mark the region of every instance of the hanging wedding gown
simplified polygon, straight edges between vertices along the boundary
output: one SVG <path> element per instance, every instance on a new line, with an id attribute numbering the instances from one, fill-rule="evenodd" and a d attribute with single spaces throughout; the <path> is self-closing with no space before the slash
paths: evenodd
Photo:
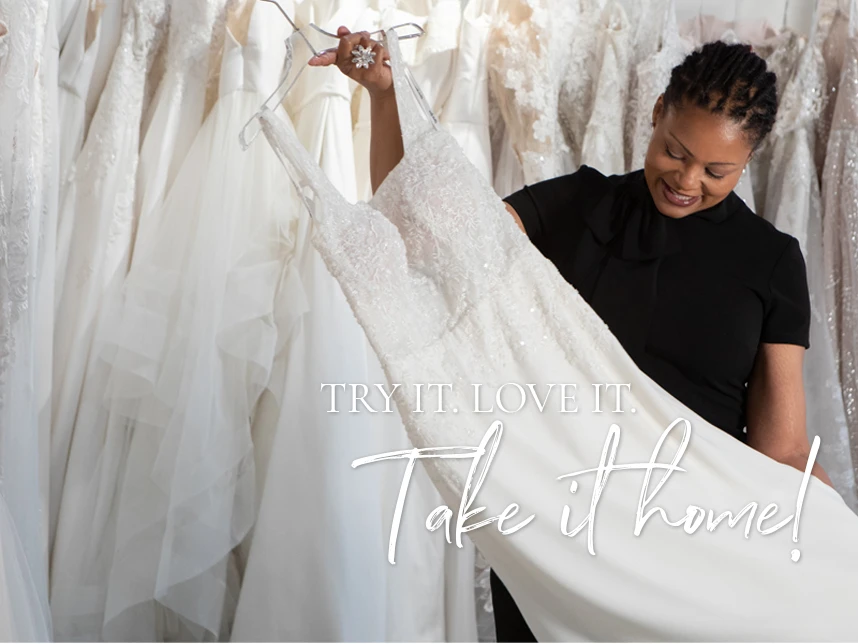
<path id="1" fill-rule="evenodd" d="M 57 191 L 59 204 L 74 203 L 78 186 L 74 174 L 75 163 L 83 147 L 86 116 L 86 97 L 93 74 L 100 37 L 100 8 L 91 9 L 90 2 L 79 3 L 59 60 L 59 87 L 58 112 L 61 125 L 60 129 L 58 172 L 59 182 Z M 64 462 L 67 458 L 70 435 L 61 438 L 55 434 L 53 450 L 55 454 L 52 461 L 54 465 L 61 465 L 61 469 L 52 468 L 51 487 L 50 544 L 52 548 L 54 539 L 64 476 Z M 55 253 L 61 258 L 68 257 L 68 246 L 71 242 L 71 236 L 67 235 L 58 249 L 58 243 L 54 239 Z M 58 290 L 52 294 L 50 314 L 53 319 L 59 295 Z M 74 208 L 63 208 L 61 215 L 73 218 Z M 64 222 L 58 218 L 56 226 L 59 231 L 74 222 Z M 56 266 L 50 269 L 56 273 Z"/>
<path id="2" fill-rule="evenodd" d="M 502 0 L 499 4 L 500 17 L 493 26 L 488 47 L 489 82 L 503 118 L 509 149 L 514 150 L 522 170 L 524 183 L 530 184 L 571 172 L 575 166 L 558 119 L 559 102 L 562 98 L 560 85 L 565 67 L 574 60 L 576 40 L 569 35 L 574 24 L 577 32 L 578 8 L 572 2 L 549 0 Z M 496 174 L 496 185 L 508 194 L 517 187 L 504 174 L 515 173 L 517 165 L 507 159 Z"/>
<path id="3" fill-rule="evenodd" d="M 806 258 L 812 316 L 811 320 L 810 345 L 804 360 L 804 386 L 806 401 L 807 432 L 811 441 L 818 434 L 821 439 L 819 461 L 836 489 L 853 509 L 858 510 L 850 442 L 836 360 L 836 346 L 830 333 L 823 256 L 821 207 L 819 187 L 816 181 L 814 157 L 814 129 L 825 103 L 825 66 L 815 35 L 812 34 L 780 101 L 778 120 L 771 135 L 772 149 L 765 217 L 781 231 L 796 237 Z"/>
<path id="4" fill-rule="evenodd" d="M 497 12 L 499 0 L 474 0 L 468 2 L 462 15 L 461 28 L 458 38 L 458 53 L 453 78 L 453 85 L 439 117 L 441 124 L 456 140 L 472 164 L 477 167 L 487 180 L 492 181 L 492 153 L 490 144 L 487 57 L 487 45 L 492 18 Z"/>
<path id="5" fill-rule="evenodd" d="M 600 0 L 581 0 L 577 17 L 573 28 L 569 58 L 562 77 L 558 102 L 558 118 L 570 151 L 570 164 L 573 170 L 578 168 L 582 163 L 583 146 L 587 128 L 593 112 L 597 79 L 600 71 L 593 53 L 598 50 L 600 34 L 602 30 L 603 4 Z"/>
<path id="6" fill-rule="evenodd" d="M 416 0 L 400 2 L 374 0 L 370 9 L 358 19 L 368 29 L 411 23 L 419 25 L 425 30 L 422 37 L 403 41 L 403 54 L 426 99 L 440 115 L 441 120 L 486 172 L 491 172 L 487 117 L 482 123 L 486 130 L 486 139 L 480 139 L 480 91 L 485 92 L 485 38 L 490 19 L 479 1 L 468 4 L 465 18 L 460 0 Z M 419 640 L 474 641 L 477 637 L 474 596 L 475 551 L 470 541 L 463 549 L 441 548 L 428 532 L 419 526 L 415 529 L 404 529 L 400 536 L 401 563 L 387 570 L 388 602 L 388 639 Z M 372 195 L 369 160 L 371 133 L 371 104 L 368 92 L 358 87 L 353 101 L 358 103 L 358 119 L 353 131 L 357 198 L 368 199 Z M 420 505 L 414 512 L 427 513 L 441 502 L 422 466 L 417 465 L 413 485 L 419 489 Z M 378 429 L 403 446 L 407 446 L 408 438 L 396 411 L 383 420 L 384 427 Z M 368 382 L 386 382 L 382 369 L 370 348 L 367 355 Z M 389 496 L 383 510 L 385 532 L 389 532 L 396 500 Z M 399 473 L 390 468 L 385 468 L 383 485 L 388 489 L 397 488 Z"/>
<path id="7" fill-rule="evenodd" d="M 153 114 L 141 147 L 138 175 L 136 214 L 140 226 L 145 226 L 149 215 L 160 203 L 169 189 L 202 123 L 204 110 L 210 50 L 215 22 L 222 19 L 227 0 L 185 0 L 172 6 L 167 44 L 165 72 L 154 99 Z"/>
<path id="8" fill-rule="evenodd" d="M 272 4 L 260 2 L 253 6 L 245 44 L 228 37 L 220 73 L 220 97 L 193 143 L 166 199 L 136 240 L 135 257 L 110 326 L 104 329 L 99 357 L 110 368 L 101 399 L 84 401 L 80 415 L 96 429 L 76 455 L 82 473 L 87 459 L 92 476 L 76 486 L 83 490 L 78 517 L 90 518 L 77 536 L 78 563 L 63 580 L 67 593 L 89 596 L 97 636 L 112 640 L 210 639 L 228 637 L 229 619 L 235 599 L 228 575 L 229 553 L 245 537 L 254 519 L 254 471 L 249 419 L 270 376 L 282 316 L 275 306 L 294 249 L 295 217 L 274 191 L 285 176 L 273 153 L 260 144 L 243 153 L 235 136 L 278 82 L 289 27 Z"/>
<path id="9" fill-rule="evenodd" d="M 616 0 L 608 0 L 603 10 L 601 24 L 599 29 L 600 41 L 598 52 L 596 56 L 598 68 L 591 115 L 585 131 L 581 152 L 581 163 L 597 169 L 606 175 L 620 175 L 626 172 L 627 162 L 625 154 L 625 112 L 627 105 L 630 69 L 629 65 L 632 43 L 631 26 L 621 4 Z"/>
<path id="10" fill-rule="evenodd" d="M 853 464 L 858 460 L 858 196 L 856 192 L 856 153 L 858 149 L 858 36 L 853 24 L 858 21 L 858 11 L 853 0 L 851 10 L 849 39 L 846 44 L 846 55 L 837 93 L 837 104 L 834 111 L 823 178 L 823 244 L 825 255 L 831 331 L 838 346 L 838 363 L 852 451 Z"/>
<path id="11" fill-rule="evenodd" d="M 635 71 L 636 81 L 636 93 L 628 108 L 634 123 L 631 135 L 630 160 L 627 170 L 634 171 L 643 167 L 652 134 L 652 112 L 657 100 L 668 86 L 672 69 L 682 62 L 687 52 L 684 44 L 679 35 L 676 21 L 674 0 L 669 0 L 664 7 L 663 21 L 657 27 L 659 33 L 657 50 L 638 64 Z M 645 36 L 652 40 L 652 31 Z"/>
<path id="12" fill-rule="evenodd" d="M 56 285 L 55 300 L 57 304 L 54 337 L 53 410 L 51 444 L 51 481 L 52 515 L 58 513 L 78 408 L 92 359 L 97 358 L 92 350 L 96 327 L 102 315 L 102 303 L 118 292 L 127 271 L 134 232 L 133 204 L 138 157 L 140 121 L 143 107 L 143 90 L 151 59 L 163 35 L 168 6 L 167 0 L 129 0 L 123 19 L 122 39 L 88 136 L 75 165 L 73 186 L 67 186 L 57 236 Z M 75 509 L 67 508 L 71 516 Z"/>
<path id="13" fill-rule="evenodd" d="M 56 55 L 56 27 L 52 8 L 46 0 L 0 0 L 0 238 L 4 247 L 0 257 L 0 445 L 0 639 L 7 641 L 46 641 L 52 637 L 47 597 L 47 447 L 40 422 L 45 391 L 41 370 L 45 356 L 42 332 L 46 314 L 48 323 L 52 318 L 44 308 L 44 294 L 49 292 L 50 280 L 39 271 L 46 265 L 52 218 L 49 190 L 55 187 L 56 137 L 49 120 L 55 119 L 56 69 L 48 57 Z"/>
<path id="14" fill-rule="evenodd" d="M 841 9 L 842 0 L 820 0 L 816 10 L 822 13 L 819 18 L 820 24 L 820 33 L 824 33 L 825 37 L 822 46 L 822 54 L 825 62 L 827 86 L 826 90 L 827 98 L 825 108 L 817 123 L 816 165 L 820 180 L 824 167 L 828 141 L 837 99 L 837 93 L 841 77 L 843 64 L 846 57 L 846 45 L 848 37 L 849 19 L 848 14 Z"/>
<path id="15" fill-rule="evenodd" d="M 450 458 L 425 460 L 436 485 L 452 509 L 474 494 L 481 511 L 470 524 L 504 514 L 502 526 L 491 522 L 468 533 L 502 576 L 538 640 L 755 640 L 854 639 L 858 633 L 852 602 L 854 578 L 858 568 L 858 519 L 834 490 L 794 468 L 776 462 L 705 422 L 638 370 L 607 327 L 513 223 L 502 203 L 449 137 L 423 119 L 402 77 L 395 34 L 388 34 L 406 153 L 369 204 L 350 205 L 314 164 L 287 122 L 268 112 L 262 115 L 266 135 L 283 160 L 316 191 L 314 242 L 337 277 L 381 359 L 390 382 L 402 384 L 395 395 L 415 448 L 443 449 Z M 516 414 L 474 414 L 473 382 L 495 390 L 505 383 L 578 383 L 573 414 L 561 415 L 556 396 L 543 413 L 532 399 Z M 782 523 L 750 536 L 726 524 L 697 532 L 706 512 L 736 511 L 750 503 L 777 503 L 759 515 Z M 451 382 L 443 414 L 416 413 L 415 383 Z M 590 477 L 600 460 L 613 462 L 615 449 L 617 465 L 671 460 L 684 471 L 650 474 L 632 471 Z M 598 412 L 590 383 L 629 383 L 623 413 Z M 635 505 L 651 506 L 640 536 L 635 536 Z M 477 464 L 464 447 L 481 444 L 490 456 Z M 800 531 L 792 535 L 797 497 L 800 504 Z M 620 446 L 610 444 L 612 423 L 621 434 Z M 519 408 L 515 394 L 505 398 L 506 408 Z M 798 590 L 810 587 L 826 590 L 812 596 Z M 670 424 L 684 428 L 685 445 Z M 589 531 L 569 540 L 576 527 Z"/>
<path id="16" fill-rule="evenodd" d="M 792 78 L 800 56 L 805 48 L 806 38 L 790 30 L 785 30 L 777 36 L 766 41 L 755 48 L 755 52 L 766 60 L 767 69 L 776 74 L 776 89 L 778 97 L 783 97 L 788 81 Z M 772 161 L 773 137 L 769 136 L 759 146 L 747 167 L 752 177 L 753 196 L 757 214 L 765 216 L 767 211 L 766 200 L 768 189 L 768 178 Z"/>
<path id="17" fill-rule="evenodd" d="M 62 125 L 60 147 L 60 175 L 62 182 L 59 193 L 61 204 L 64 198 L 66 180 L 80 152 L 84 142 L 86 111 L 86 101 L 90 83 L 94 73 L 101 32 L 101 15 L 102 7 L 98 5 L 93 9 L 88 1 L 80 0 L 59 60 L 59 112 Z M 72 177 L 70 183 L 75 184 Z"/>
<path id="18" fill-rule="evenodd" d="M 473 592 L 473 557 L 464 560 L 460 553 L 426 537 L 422 526 L 403 529 L 403 548 L 413 555 L 394 567 L 386 563 L 387 539 L 392 522 L 401 468 L 380 466 L 350 478 L 339 466 L 390 443 L 402 445 L 407 439 L 398 414 L 328 413 L 330 403 L 319 383 L 382 383 L 387 381 L 337 284 L 310 243 L 314 223 L 303 214 L 292 268 L 300 277 L 305 310 L 295 326 L 284 350 L 285 370 L 280 391 L 263 399 L 254 417 L 254 442 L 265 446 L 265 461 L 258 517 L 249 546 L 244 546 L 246 562 L 232 640 L 340 641 L 369 640 L 423 641 L 476 639 L 476 625 Z M 284 102 L 299 126 L 300 136 L 329 175 L 351 199 L 356 198 L 355 150 L 351 148 L 351 83 L 336 69 L 302 68 L 311 53 L 297 42 L 295 74 L 298 78 Z M 357 29 L 372 27 L 372 12 L 352 3 L 331 3 L 296 9 L 298 24 L 314 23 L 331 32 L 341 23 Z M 424 473 L 415 472 L 416 505 L 430 509 L 440 501 Z M 289 507 L 291 516 L 318 516 L 314 531 L 297 531 L 282 508 Z M 377 392 L 366 399 L 377 410 L 380 397 Z M 349 409 L 348 393 L 341 392 L 337 399 Z M 448 573 L 445 550 L 456 557 Z M 384 19 L 400 22 L 404 15 L 393 13 Z M 342 525 L 350 526 L 348 539 L 341 530 Z M 273 417 L 275 427 L 264 427 Z"/>
<path id="19" fill-rule="evenodd" d="M 418 25 L 425 31 L 422 37 L 404 41 L 403 54 L 428 101 L 438 113 L 443 114 L 446 103 L 455 86 L 472 79 L 461 77 L 453 67 L 458 64 L 460 37 L 459 31 L 462 20 L 462 6 L 460 0 L 417 0 L 411 3 L 395 2 L 391 0 L 374 0 L 358 19 L 353 30 L 363 29 L 373 32 L 390 26 L 411 23 Z M 368 164 L 371 136 L 371 102 L 369 94 L 363 87 L 356 87 L 353 100 L 357 105 L 357 116 L 353 129 L 357 199 L 369 199 L 372 193 L 369 162 Z"/>

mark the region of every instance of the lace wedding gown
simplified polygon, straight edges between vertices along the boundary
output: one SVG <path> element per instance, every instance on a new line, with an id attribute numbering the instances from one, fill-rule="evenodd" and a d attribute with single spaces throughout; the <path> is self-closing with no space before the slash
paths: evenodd
<path id="1" fill-rule="evenodd" d="M 273 5 L 260 2 L 253 8 L 246 45 L 228 38 L 221 67 L 219 99 L 195 139 L 167 197 L 136 240 L 134 261 L 120 294 L 110 302 L 111 315 L 97 336 L 98 396 L 83 396 L 78 423 L 71 456 L 77 477 L 63 501 L 57 544 L 64 544 L 62 567 L 54 565 L 54 611 L 69 636 L 117 640 L 202 640 L 221 635 L 235 599 L 227 581 L 229 553 L 247 533 L 254 517 L 254 474 L 249 419 L 271 372 L 280 319 L 274 310 L 275 297 L 294 245 L 294 219 L 274 191 L 285 175 L 275 156 L 263 144 L 243 153 L 235 136 L 278 82 L 288 25 Z"/>
<path id="2" fill-rule="evenodd" d="M 134 232 L 133 207 L 145 79 L 155 51 L 163 35 L 168 6 L 167 0 L 130 0 L 124 13 L 121 42 L 86 141 L 74 167 L 73 185 L 67 185 L 58 227 L 55 301 L 57 305 L 54 338 L 53 401 L 51 444 L 51 467 L 52 517 L 58 514 L 78 409 L 90 369 L 96 357 L 93 341 L 97 327 L 105 314 L 101 305 L 117 293 L 127 272 Z"/>
<path id="3" fill-rule="evenodd" d="M 502 0 L 498 5 L 499 16 L 490 32 L 487 57 L 490 84 L 505 125 L 506 136 L 520 163 L 524 182 L 528 184 L 566 174 L 576 168 L 559 121 L 561 95 L 561 82 L 566 65 L 577 59 L 575 55 L 584 52 L 576 50 L 579 11 L 575 3 L 557 0 Z M 499 191 L 510 195 L 517 187 L 506 174 L 515 175 L 515 165 L 508 159 L 497 174 Z M 573 25 L 576 30 L 570 38 Z"/>
<path id="4" fill-rule="evenodd" d="M 392 0 L 374 0 L 358 19 L 353 30 L 362 29 L 373 32 L 389 26 L 410 23 L 418 24 L 424 31 L 423 37 L 403 41 L 403 54 L 428 101 L 438 113 L 443 114 L 448 99 L 455 85 L 473 87 L 471 75 L 463 77 L 453 68 L 459 61 L 460 29 L 462 21 L 462 4 L 456 0 L 416 0 L 412 2 L 396 2 Z M 357 193 L 358 199 L 369 199 L 372 193 L 370 171 L 368 162 L 371 137 L 371 102 L 367 90 L 357 86 L 353 100 L 357 102 L 357 116 L 353 129 L 353 139 Z M 471 46 L 479 47 L 479 41 Z"/>
<path id="5" fill-rule="evenodd" d="M 797 238 L 806 258 L 812 316 L 809 348 L 804 361 L 804 381 L 808 435 L 811 441 L 816 434 L 821 438 L 819 461 L 837 489 L 852 508 L 858 510 L 853 463 L 836 358 L 836 346 L 828 325 L 828 309 L 823 255 L 821 205 L 819 187 L 816 181 L 814 157 L 815 127 L 825 104 L 825 66 L 816 38 L 812 33 L 780 101 L 778 120 L 771 135 L 772 145 L 765 217 L 780 230 Z"/>
<path id="6" fill-rule="evenodd" d="M 679 35 L 676 19 L 674 0 L 669 0 L 664 7 L 663 21 L 657 27 L 659 33 L 657 50 L 638 63 L 635 69 L 635 91 L 634 96 L 628 107 L 633 124 L 630 136 L 631 143 L 628 170 L 633 171 L 643 168 L 652 135 L 652 112 L 657 100 L 668 86 L 672 69 L 682 61 L 687 53 L 686 47 Z M 642 36 L 652 41 L 652 31 Z"/>
<path id="7" fill-rule="evenodd" d="M 451 138 L 422 118 L 402 76 L 395 34 L 388 34 L 406 153 L 369 204 L 348 204 L 318 169 L 287 122 L 268 112 L 262 116 L 267 137 L 283 160 L 316 191 L 315 241 L 374 345 L 391 382 L 402 384 L 395 397 L 415 447 L 445 450 L 454 458 L 425 460 L 433 480 L 452 509 L 474 494 L 481 511 L 470 524 L 504 514 L 502 526 L 490 523 L 468 533 L 503 578 L 539 640 L 754 640 L 853 639 L 858 633 L 851 591 L 858 565 L 858 519 L 833 489 L 789 466 L 779 464 L 702 420 L 638 370 L 604 323 L 518 229 L 488 185 L 468 163 Z M 507 383 L 578 383 L 573 414 L 561 414 L 556 398 L 542 414 L 532 399 L 516 414 L 474 414 L 472 383 L 482 383 L 492 391 Z M 759 516 L 782 521 L 762 535 L 723 524 L 695 534 L 707 512 L 737 511 L 750 503 L 777 503 Z M 442 414 L 416 413 L 415 383 L 451 382 Z M 597 412 L 591 383 L 629 383 L 624 413 Z M 612 462 L 619 464 L 672 461 L 684 471 L 649 475 L 633 470 L 592 477 L 600 458 Z M 635 536 L 635 503 L 649 508 L 646 526 Z M 490 457 L 477 464 L 463 447 L 481 444 Z M 799 533 L 792 535 L 797 497 L 802 498 Z M 620 444 L 611 443 L 611 424 L 622 425 Z M 663 431 L 674 423 L 685 430 L 684 443 L 676 433 Z M 517 394 L 505 399 L 506 409 L 519 407 Z M 798 588 L 824 588 L 826 592 L 808 596 Z M 469 469 L 479 490 L 470 488 Z"/>
<path id="8" fill-rule="evenodd" d="M 851 442 L 853 465 L 858 459 L 858 195 L 856 191 L 856 153 L 858 149 L 858 34 L 852 29 L 846 44 L 846 55 L 837 93 L 837 104 L 834 110 L 823 177 L 823 246 L 825 251 L 826 271 L 831 330 L 838 346 L 839 370 Z M 858 7 L 852 1 L 853 21 L 858 20 Z"/>
<path id="9" fill-rule="evenodd" d="M 777 78 L 776 85 L 777 97 L 783 97 L 788 82 L 793 76 L 797 64 L 806 44 L 806 38 L 790 30 L 785 30 L 777 36 L 766 41 L 755 48 L 755 52 L 765 59 L 768 70 L 774 72 Z M 768 190 L 768 178 L 772 162 L 773 136 L 765 139 L 755 153 L 747 168 L 750 172 L 753 180 L 753 196 L 757 214 L 764 216 L 767 211 L 766 198 Z"/>
<path id="10" fill-rule="evenodd" d="M 598 72 L 595 78 L 592 112 L 586 128 L 581 151 L 581 164 L 596 168 L 606 175 L 618 175 L 626 173 L 627 163 L 625 152 L 625 114 L 631 70 L 629 66 L 632 43 L 631 27 L 623 7 L 617 0 L 608 0 L 603 10 L 599 33 L 599 44 L 596 56 Z"/>
<path id="11" fill-rule="evenodd" d="M 44 641 L 52 638 L 47 597 L 47 443 L 40 420 L 42 397 L 50 391 L 39 378 L 45 355 L 43 324 L 53 318 L 43 307 L 45 291 L 49 292 L 50 280 L 40 271 L 46 262 L 52 217 L 47 193 L 54 178 L 56 137 L 51 132 L 50 119 L 55 118 L 56 66 L 51 66 L 49 56 L 56 56 L 56 29 L 47 0 L 0 0 L 0 236 L 4 245 L 0 258 L 0 447 L 0 638 L 9 641 Z"/>
<path id="12" fill-rule="evenodd" d="M 61 182 L 59 193 L 60 203 L 64 200 L 66 180 L 82 148 L 84 141 L 87 93 L 94 71 L 101 33 L 100 8 L 92 9 L 89 2 L 81 1 L 76 8 L 67 38 L 59 59 L 59 116 L 62 124 L 61 133 L 59 171 Z M 74 186 L 73 176 L 70 182 Z"/>
<path id="13" fill-rule="evenodd" d="M 412 554 L 402 565 L 390 566 L 385 558 L 399 480 L 400 468 L 374 468 L 351 478 L 339 466 L 385 445 L 408 443 L 398 414 L 346 413 L 328 414 L 330 404 L 319 383 L 385 383 L 384 374 L 340 289 L 309 240 L 315 224 L 304 214 L 299 225 L 293 269 L 300 279 L 297 289 L 305 306 L 284 349 L 283 385 L 262 401 L 254 417 L 254 441 L 265 451 L 258 519 L 250 542 L 242 548 L 246 563 L 232 637 L 233 641 L 284 640 L 370 640 L 423 641 L 476 639 L 476 625 L 473 595 L 473 555 L 460 567 L 447 567 L 447 554 L 462 562 L 462 554 L 432 539 L 413 524 L 402 531 L 403 551 Z M 311 55 L 299 38 L 293 38 L 297 66 L 285 82 L 297 77 L 284 103 L 299 126 L 299 136 L 341 191 L 355 199 L 358 180 L 351 140 L 350 82 L 337 70 L 299 67 Z M 373 12 L 352 3 L 333 3 L 301 8 L 295 13 L 298 24 L 313 22 L 332 32 L 340 24 L 371 29 Z M 425 473 L 415 472 L 415 502 L 429 510 L 440 502 Z M 296 531 L 284 507 L 294 516 L 318 516 L 316 531 Z M 376 410 L 385 406 L 378 393 L 366 398 Z M 408 18 L 399 11 L 382 18 L 399 23 Z M 339 404 L 352 408 L 347 394 L 340 393 Z M 340 526 L 351 526 L 347 539 Z M 379 558 L 367 561 L 367 553 L 376 553 Z"/>
<path id="14" fill-rule="evenodd" d="M 161 202 L 171 186 L 203 121 L 210 51 L 215 23 L 223 19 L 227 0 L 185 0 L 173 5 L 171 10 L 164 76 L 155 94 L 151 117 L 141 147 L 138 174 L 136 216 L 141 227 L 147 225 L 147 218 Z"/>

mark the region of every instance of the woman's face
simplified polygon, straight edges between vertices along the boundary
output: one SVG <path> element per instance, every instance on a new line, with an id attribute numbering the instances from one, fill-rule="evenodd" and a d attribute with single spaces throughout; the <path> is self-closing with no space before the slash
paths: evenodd
<path id="1" fill-rule="evenodd" d="M 727 197 L 737 184 L 753 150 L 739 123 L 721 114 L 715 114 L 697 106 L 685 106 L 664 108 L 663 99 L 659 98 L 653 112 L 654 129 L 645 162 L 644 171 L 647 184 L 658 210 L 667 217 L 678 218 L 712 207 Z"/>

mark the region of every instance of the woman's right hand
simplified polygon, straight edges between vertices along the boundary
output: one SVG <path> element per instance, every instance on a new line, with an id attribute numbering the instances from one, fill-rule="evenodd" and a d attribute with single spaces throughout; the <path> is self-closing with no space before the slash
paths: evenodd
<path id="1" fill-rule="evenodd" d="M 367 89 L 373 99 L 393 95 L 393 84 L 391 68 L 386 63 L 389 59 L 389 55 L 386 49 L 378 42 L 371 39 L 368 32 L 361 32 L 351 33 L 348 28 L 341 26 L 336 33 L 340 40 L 338 48 L 328 50 L 310 60 L 309 64 L 313 66 L 328 66 L 334 64 L 339 68 L 341 72 Z M 367 68 L 359 68 L 353 61 L 352 51 L 359 45 L 371 49 L 376 55 L 373 63 Z"/>

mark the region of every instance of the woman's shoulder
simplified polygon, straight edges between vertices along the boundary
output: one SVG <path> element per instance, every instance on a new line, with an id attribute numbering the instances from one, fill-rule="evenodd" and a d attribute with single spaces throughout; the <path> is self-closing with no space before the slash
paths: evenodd
<path id="1" fill-rule="evenodd" d="M 755 247 L 759 251 L 769 249 L 769 254 L 779 257 L 789 245 L 798 245 L 798 240 L 793 236 L 779 229 L 772 223 L 750 209 L 741 198 L 734 193 L 730 194 L 732 214 L 731 220 L 747 241 L 749 246 Z"/>

